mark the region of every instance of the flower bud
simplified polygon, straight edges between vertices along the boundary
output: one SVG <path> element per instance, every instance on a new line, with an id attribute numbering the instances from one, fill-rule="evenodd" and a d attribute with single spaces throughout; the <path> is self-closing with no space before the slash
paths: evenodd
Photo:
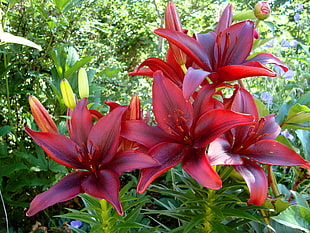
<path id="1" fill-rule="evenodd" d="M 259 2 L 255 5 L 254 10 L 254 15 L 255 15 L 257 19 L 262 20 L 264 20 L 268 18 L 271 12 L 271 10 L 269 4 L 266 2 Z"/>
<path id="2" fill-rule="evenodd" d="M 78 84 L 79 94 L 80 98 L 88 97 L 89 95 L 89 90 L 88 79 L 86 71 L 84 68 L 81 68 L 78 73 Z"/>
<path id="3" fill-rule="evenodd" d="M 58 130 L 56 125 L 51 117 L 47 111 L 38 99 L 34 96 L 29 96 L 28 100 L 29 102 L 30 108 L 35 121 L 39 128 L 42 132 L 49 132 L 58 133 Z"/>
<path id="4" fill-rule="evenodd" d="M 76 104 L 75 96 L 69 83 L 66 79 L 62 79 L 60 83 L 60 87 L 64 102 L 66 106 L 72 110 L 75 108 Z"/>
<path id="5" fill-rule="evenodd" d="M 168 2 L 165 12 L 165 28 L 181 32 L 183 32 L 181 22 L 176 8 L 173 2 Z M 179 65 L 183 68 L 185 67 L 186 59 L 186 54 L 175 45 L 171 43 L 169 43 L 169 46 L 171 49 L 175 59 Z"/>

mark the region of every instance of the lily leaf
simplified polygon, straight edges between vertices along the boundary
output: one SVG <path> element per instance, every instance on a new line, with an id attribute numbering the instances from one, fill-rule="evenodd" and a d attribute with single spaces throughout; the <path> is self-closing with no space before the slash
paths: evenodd
<path id="1" fill-rule="evenodd" d="M 285 210 L 281 212 L 278 216 L 272 218 L 276 221 L 284 225 L 288 226 L 292 228 L 301 230 L 306 232 L 309 233 L 310 225 L 310 210 L 302 206 L 294 205 L 296 206 L 291 206 Z"/>
<path id="2" fill-rule="evenodd" d="M 24 45 L 35 48 L 41 51 L 42 49 L 42 47 L 31 41 L 23 37 L 13 35 L 13 34 L 5 32 L 1 32 L 0 34 L 0 38 L 1 42 L 13 43 L 18 44 Z"/>
<path id="3" fill-rule="evenodd" d="M 282 124 L 283 128 L 294 128 L 305 129 L 310 130 L 310 124 L 309 126 L 310 118 L 310 107 L 309 109 L 306 105 L 302 105 L 297 103 L 297 104 L 294 105 L 289 109 L 288 114 L 285 121 L 284 120 L 284 124 Z"/>
<path id="4" fill-rule="evenodd" d="M 305 157 L 306 160 L 310 161 L 310 131 L 304 130 L 296 130 L 296 133 L 301 142 Z"/>

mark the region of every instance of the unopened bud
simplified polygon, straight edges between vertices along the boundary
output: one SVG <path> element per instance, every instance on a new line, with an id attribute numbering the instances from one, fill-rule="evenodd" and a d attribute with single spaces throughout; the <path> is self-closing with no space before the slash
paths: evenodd
<path id="1" fill-rule="evenodd" d="M 255 15 L 257 19 L 261 20 L 265 20 L 266 19 L 270 16 L 271 10 L 269 4 L 266 2 L 259 2 L 255 5 L 254 10 L 254 15 Z"/>
<path id="2" fill-rule="evenodd" d="M 30 108 L 35 121 L 39 128 L 42 132 L 49 132 L 58 133 L 58 130 L 56 125 L 51 117 L 47 111 L 38 99 L 34 96 L 29 96 L 28 100 L 29 102 Z"/>
<path id="3" fill-rule="evenodd" d="M 80 98 L 88 97 L 89 95 L 89 91 L 88 78 L 86 70 L 83 68 L 81 68 L 78 73 L 78 84 L 79 94 Z"/>
<path id="4" fill-rule="evenodd" d="M 75 108 L 76 104 L 75 96 L 69 83 L 66 79 L 62 79 L 60 83 L 60 87 L 64 102 L 66 106 L 72 110 Z"/>

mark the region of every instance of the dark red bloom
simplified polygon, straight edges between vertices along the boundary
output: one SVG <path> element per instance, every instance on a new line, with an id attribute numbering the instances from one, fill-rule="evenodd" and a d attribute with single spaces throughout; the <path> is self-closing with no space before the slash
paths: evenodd
<path id="1" fill-rule="evenodd" d="M 226 109 L 214 109 L 214 101 L 212 101 L 212 93 L 215 93 L 215 87 L 206 86 L 198 94 L 194 104 L 184 98 L 182 90 L 171 81 L 163 76 L 162 72 L 159 71 L 154 73 L 153 92 L 153 110 L 158 126 L 150 126 L 142 121 L 128 121 L 123 124 L 122 129 L 122 136 L 130 140 L 138 142 L 150 150 L 147 153 L 162 164 L 152 168 L 143 168 L 137 189 L 139 194 L 144 192 L 151 182 L 164 172 L 182 162 L 183 169 L 204 186 L 214 189 L 219 189 L 221 186 L 221 180 L 217 173 L 213 170 L 206 156 L 205 151 L 206 146 L 215 139 L 226 131 L 238 125 L 250 124 L 253 120 L 252 116 L 235 113 Z"/>
<path id="2" fill-rule="evenodd" d="M 78 170 L 67 175 L 56 184 L 46 191 L 36 196 L 30 205 L 27 215 L 31 216 L 44 209 L 56 203 L 66 201 L 75 197 L 81 193 L 87 193 L 99 199 L 105 199 L 112 204 L 118 213 L 122 216 L 123 212 L 119 199 L 119 191 L 120 185 L 118 176 L 125 172 L 131 171 L 135 169 L 158 165 L 158 162 L 145 154 L 134 151 L 125 151 L 119 150 L 121 123 L 122 118 L 127 108 L 119 106 L 103 117 L 98 116 L 99 120 L 93 125 L 92 112 L 87 109 L 87 99 L 85 98 L 78 103 L 73 111 L 69 111 L 71 119 L 67 121 L 68 129 L 70 138 L 53 132 L 36 132 L 27 127 L 24 129 L 42 149 L 55 161 L 63 165 Z"/>
<path id="3" fill-rule="evenodd" d="M 293 150 L 277 141 L 274 140 L 280 132 L 280 126 L 275 122 L 274 115 L 269 115 L 259 119 L 258 114 L 254 100 L 250 93 L 242 88 L 238 87 L 235 91 L 233 96 L 226 103 L 227 108 L 236 112 L 252 114 L 255 118 L 255 124 L 246 126 L 238 126 L 229 131 L 222 137 L 218 138 L 209 145 L 208 156 L 212 165 L 234 165 L 236 171 L 242 175 L 246 182 L 250 190 L 250 198 L 248 201 L 249 204 L 261 205 L 265 201 L 268 187 L 267 179 L 264 170 L 256 163 L 281 166 L 300 166 L 310 169 L 310 163 L 306 161 L 298 154 Z"/>

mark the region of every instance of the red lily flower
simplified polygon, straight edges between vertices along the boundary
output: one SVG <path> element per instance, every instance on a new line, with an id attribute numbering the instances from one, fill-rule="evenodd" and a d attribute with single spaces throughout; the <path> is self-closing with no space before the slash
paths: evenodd
<path id="1" fill-rule="evenodd" d="M 220 83 L 226 81 L 232 81 L 247 77 L 258 76 L 276 76 L 276 73 L 262 65 L 270 63 L 280 65 L 284 70 L 288 70 L 279 59 L 272 55 L 267 53 L 261 53 L 249 59 L 246 59 L 250 54 L 253 44 L 254 36 L 254 23 L 248 20 L 231 25 L 225 29 L 224 29 L 227 24 L 229 24 L 229 12 L 227 17 L 222 17 L 221 20 L 226 20 L 223 24 L 220 20 L 219 25 L 218 34 L 212 31 L 205 34 L 199 34 L 194 38 L 191 37 L 181 32 L 168 29 L 156 29 L 155 33 L 167 39 L 170 43 L 174 44 L 190 57 L 194 63 L 193 68 L 199 68 L 205 71 L 204 76 L 208 76 L 214 83 Z M 184 82 L 190 83 L 197 78 L 195 74 L 187 72 L 184 78 L 185 78 Z M 185 85 L 182 88 L 187 89 Z"/>
<path id="2" fill-rule="evenodd" d="M 56 184 L 46 191 L 36 196 L 30 205 L 27 216 L 31 216 L 44 209 L 56 203 L 66 201 L 75 197 L 81 193 L 87 193 L 99 199 L 105 199 L 112 204 L 118 213 L 122 216 L 123 212 L 119 199 L 119 195 L 120 183 L 118 177 L 124 172 L 131 171 L 138 168 L 144 168 L 150 166 L 158 165 L 158 162 L 145 154 L 133 151 L 119 151 L 120 135 L 120 126 L 122 117 L 126 109 L 125 107 L 118 107 L 106 115 L 101 117 L 94 125 L 92 121 L 92 114 L 87 108 L 87 99 L 85 98 L 78 103 L 73 111 L 69 111 L 71 118 L 68 122 L 68 131 L 71 138 L 52 132 L 36 132 L 27 127 L 24 129 L 33 139 L 52 159 L 61 164 L 70 168 L 79 169 L 67 175 Z"/>
<path id="3" fill-rule="evenodd" d="M 300 166 L 310 169 L 310 163 L 305 160 L 293 150 L 286 146 L 274 140 L 280 132 L 280 126 L 275 122 L 274 115 L 269 115 L 259 119 L 258 114 L 254 100 L 250 93 L 238 86 L 230 100 L 226 102 L 226 107 L 231 110 L 243 113 L 248 113 L 255 116 L 255 124 L 250 126 L 240 126 L 233 129 L 226 133 L 225 136 L 218 138 L 209 145 L 208 157 L 212 165 L 234 165 L 235 170 L 245 179 L 250 191 L 250 198 L 248 201 L 249 204 L 261 205 L 265 201 L 268 189 L 268 184 L 265 172 L 256 162 L 263 164 L 282 166 Z"/>
<path id="4" fill-rule="evenodd" d="M 208 188 L 217 189 L 221 188 L 221 180 L 217 173 L 213 170 L 206 156 L 205 151 L 206 146 L 215 139 L 226 131 L 238 125 L 250 124 L 253 120 L 252 116 L 248 115 L 239 114 L 226 109 L 213 109 L 215 102 L 211 100 L 212 96 L 209 92 L 215 93 L 214 88 L 205 87 L 193 103 L 185 99 L 181 89 L 176 86 L 173 82 L 163 76 L 162 72 L 158 71 L 154 73 L 153 92 L 153 110 L 158 126 L 150 126 L 142 121 L 126 121 L 122 126 L 122 136 L 130 140 L 138 142 L 150 150 L 147 153 L 162 164 L 151 168 L 143 168 L 137 189 L 138 193 L 143 193 L 153 180 L 163 173 L 181 162 L 184 170 L 200 183 Z M 201 105 L 208 102 L 205 109 Z"/>

